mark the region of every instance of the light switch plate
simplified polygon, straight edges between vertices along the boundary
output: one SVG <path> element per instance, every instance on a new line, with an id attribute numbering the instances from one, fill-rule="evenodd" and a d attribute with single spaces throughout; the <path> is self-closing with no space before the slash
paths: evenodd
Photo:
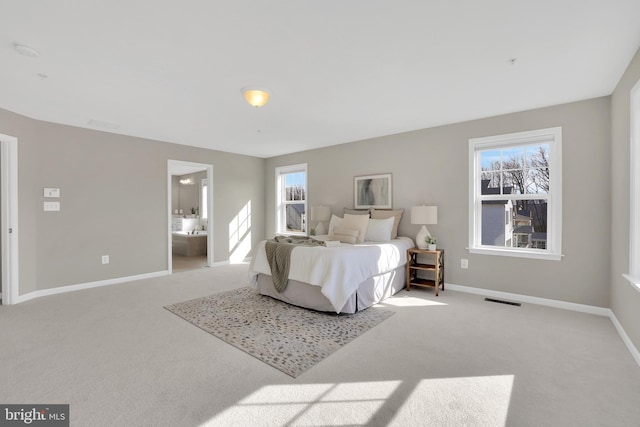
<path id="1" fill-rule="evenodd" d="M 46 202 L 45 200 L 44 205 L 44 211 L 60 211 L 60 202 Z"/>
<path id="2" fill-rule="evenodd" d="M 59 198 L 60 196 L 60 189 L 58 188 L 44 188 L 44 197 L 53 198 Z"/>

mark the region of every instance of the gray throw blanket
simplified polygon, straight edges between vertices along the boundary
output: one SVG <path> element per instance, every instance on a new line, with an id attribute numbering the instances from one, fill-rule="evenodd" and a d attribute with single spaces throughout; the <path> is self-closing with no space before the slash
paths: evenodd
<path id="1" fill-rule="evenodd" d="M 277 236 L 272 240 L 266 241 L 265 248 L 267 259 L 269 263 L 274 287 L 279 292 L 284 292 L 288 283 L 288 278 L 290 266 L 290 256 L 293 249 L 298 246 L 322 246 L 323 242 L 307 237 Z"/>

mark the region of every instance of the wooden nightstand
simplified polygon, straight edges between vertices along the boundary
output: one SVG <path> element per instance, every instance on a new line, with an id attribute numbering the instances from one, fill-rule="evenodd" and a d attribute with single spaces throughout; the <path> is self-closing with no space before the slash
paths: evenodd
<path id="1" fill-rule="evenodd" d="M 436 296 L 438 296 L 440 286 L 444 290 L 444 249 L 437 249 L 432 251 L 415 247 L 407 250 L 406 279 L 406 290 L 410 291 L 411 285 L 434 287 Z M 419 271 L 433 272 L 433 279 L 422 278 L 417 276 Z M 424 258 L 429 257 L 429 260 L 425 263 L 418 262 L 418 255 L 424 255 Z"/>

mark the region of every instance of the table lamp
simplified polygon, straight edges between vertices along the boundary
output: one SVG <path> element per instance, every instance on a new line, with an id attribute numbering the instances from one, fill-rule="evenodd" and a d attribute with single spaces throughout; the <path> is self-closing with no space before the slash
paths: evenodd
<path id="1" fill-rule="evenodd" d="M 428 245 L 424 239 L 431 236 L 426 226 L 426 225 L 437 224 L 437 206 L 424 206 L 411 207 L 411 223 L 422 225 L 422 226 L 416 237 L 416 243 L 419 249 L 426 249 Z"/>
<path id="2" fill-rule="evenodd" d="M 317 206 L 311 208 L 311 221 L 318 221 L 318 225 L 316 226 L 315 233 L 317 235 L 321 235 L 326 234 L 327 231 L 324 226 L 324 222 L 329 221 L 331 217 L 331 209 L 326 206 Z"/>

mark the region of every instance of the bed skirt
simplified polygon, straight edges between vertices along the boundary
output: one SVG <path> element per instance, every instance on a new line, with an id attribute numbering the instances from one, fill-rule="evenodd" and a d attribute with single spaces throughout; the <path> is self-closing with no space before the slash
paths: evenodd
<path id="1" fill-rule="evenodd" d="M 402 265 L 395 270 L 372 277 L 361 283 L 355 293 L 350 296 L 340 313 L 354 313 L 365 309 L 393 295 L 405 287 L 406 266 Z M 256 287 L 260 293 L 293 305 L 320 311 L 337 312 L 330 302 L 321 292 L 321 287 L 289 279 L 286 289 L 281 293 L 277 292 L 274 287 L 271 276 L 260 273 L 257 278 Z"/>

